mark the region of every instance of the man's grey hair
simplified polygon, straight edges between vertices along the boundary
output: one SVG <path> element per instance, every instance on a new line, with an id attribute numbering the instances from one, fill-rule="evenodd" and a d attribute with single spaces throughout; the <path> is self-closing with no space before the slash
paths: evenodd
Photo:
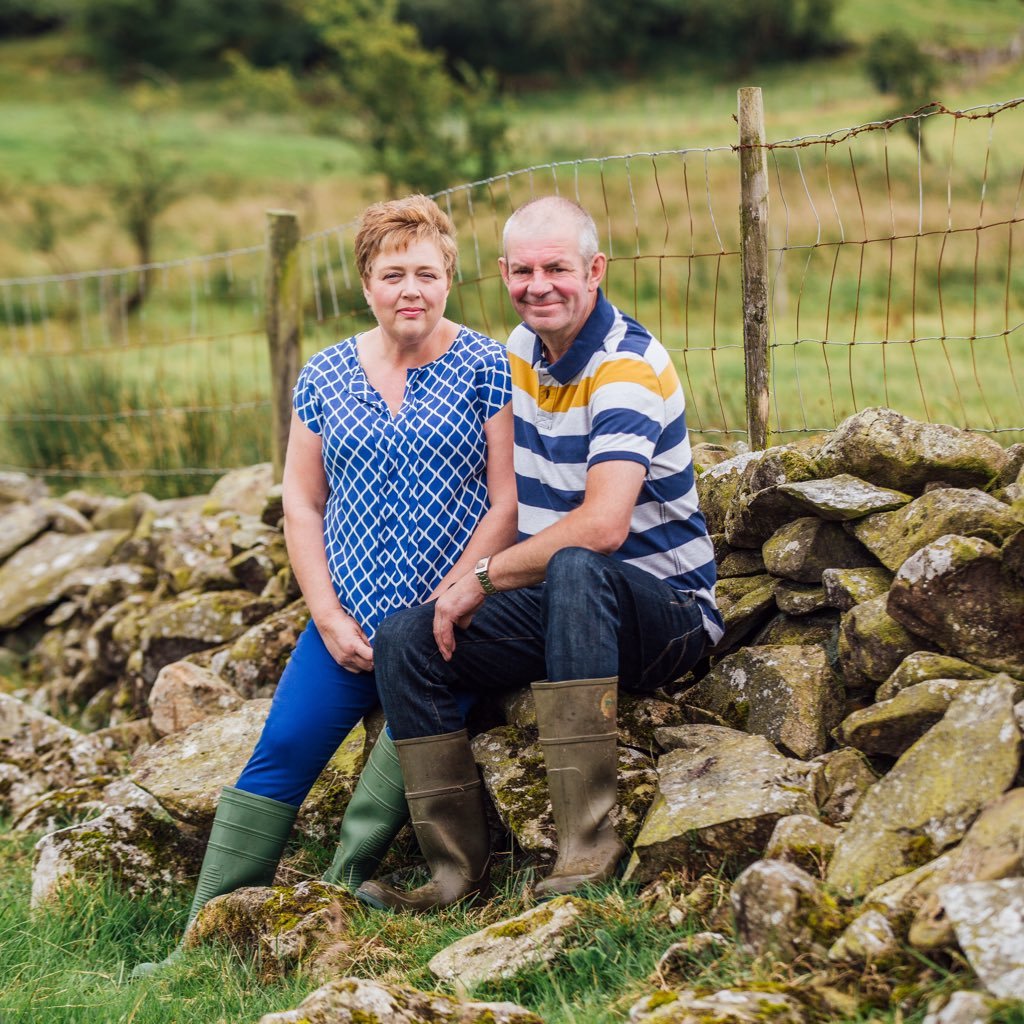
<path id="1" fill-rule="evenodd" d="M 507 257 L 509 239 L 513 231 L 521 229 L 534 232 L 546 226 L 556 217 L 564 217 L 573 221 L 578 228 L 579 250 L 584 264 L 589 265 L 600 249 L 596 225 L 590 214 L 579 203 L 560 196 L 543 196 L 529 201 L 515 210 L 505 223 L 502 240 L 503 254 Z"/>

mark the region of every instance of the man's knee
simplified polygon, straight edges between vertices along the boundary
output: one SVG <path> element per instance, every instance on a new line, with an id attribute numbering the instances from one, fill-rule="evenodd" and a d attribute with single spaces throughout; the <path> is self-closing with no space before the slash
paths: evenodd
<path id="1" fill-rule="evenodd" d="M 386 618 L 379 626 L 373 641 L 375 665 L 379 671 L 387 664 L 393 664 L 396 659 L 407 653 L 419 643 L 433 643 L 433 604 L 405 609 Z"/>
<path id="2" fill-rule="evenodd" d="M 564 589 L 569 593 L 582 586 L 589 585 L 601 576 L 607 569 L 608 557 L 588 549 L 580 547 L 568 547 L 559 550 L 552 556 L 547 567 L 546 580 L 548 587 L 560 591 Z"/>

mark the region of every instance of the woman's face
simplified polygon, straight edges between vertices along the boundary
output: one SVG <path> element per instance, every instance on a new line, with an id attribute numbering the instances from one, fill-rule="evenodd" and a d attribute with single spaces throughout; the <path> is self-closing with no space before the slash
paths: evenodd
<path id="1" fill-rule="evenodd" d="M 443 256 L 435 243 L 424 239 L 403 249 L 385 249 L 374 259 L 364 286 L 364 294 L 384 334 L 393 340 L 407 344 L 414 344 L 428 338 L 443 316 L 450 287 Z"/>

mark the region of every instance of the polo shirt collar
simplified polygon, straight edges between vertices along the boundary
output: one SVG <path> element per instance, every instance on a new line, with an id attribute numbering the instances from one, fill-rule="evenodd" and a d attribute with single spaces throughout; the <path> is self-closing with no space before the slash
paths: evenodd
<path id="1" fill-rule="evenodd" d="M 533 367 L 543 367 L 561 385 L 567 384 L 585 368 L 594 354 L 602 348 L 615 317 L 614 308 L 598 288 L 596 305 L 566 352 L 555 363 L 547 364 L 543 352 L 543 348 L 540 338 L 535 336 Z"/>

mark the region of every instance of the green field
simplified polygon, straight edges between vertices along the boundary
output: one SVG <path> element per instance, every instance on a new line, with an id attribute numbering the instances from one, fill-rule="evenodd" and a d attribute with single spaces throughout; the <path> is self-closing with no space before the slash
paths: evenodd
<path id="1" fill-rule="evenodd" d="M 513 323 L 493 262 L 504 216 L 524 197 L 553 189 L 579 197 L 594 213 L 611 260 L 607 288 L 612 299 L 651 326 L 676 356 L 688 396 L 691 430 L 707 440 L 744 437 L 743 370 L 735 110 L 737 87 L 749 82 L 763 87 L 768 141 L 830 135 L 768 150 L 773 418 L 776 440 L 829 428 L 855 410 L 884 403 L 911 415 L 994 432 L 1006 444 L 1024 437 L 1021 238 L 1016 237 L 1024 153 L 1021 109 L 974 119 L 937 115 L 926 122 L 922 152 L 904 124 L 842 138 L 841 130 L 892 115 L 894 99 L 876 94 L 862 69 L 860 48 L 881 28 L 912 25 L 941 52 L 960 49 L 945 65 L 939 99 L 953 110 L 1024 96 L 1024 64 L 1000 54 L 1024 20 L 1019 3 L 1004 0 L 842 5 L 838 19 L 849 48 L 829 59 L 754 69 L 741 83 L 711 64 L 662 69 L 653 78 L 604 78 L 509 96 L 508 176 L 442 197 L 460 228 L 461 270 L 449 313 L 501 338 Z M 366 202 L 382 196 L 382 182 L 363 172 L 359 151 L 338 136 L 316 134 L 300 115 L 253 109 L 224 82 L 178 83 L 171 89 L 120 90 L 71 56 L 68 38 L 0 42 L 0 388 L 0 465 L 63 472 L 55 481 L 113 488 L 144 487 L 163 494 L 205 488 L 207 471 L 269 457 L 267 359 L 262 338 L 263 238 L 266 209 L 294 209 L 308 238 L 302 252 L 306 354 L 367 323 L 351 260 L 351 222 Z M 131 266 L 137 259 L 101 188 L 102 165 L 77 158 L 81 138 L 110 139 L 142 131 L 165 156 L 181 163 L 181 195 L 157 220 L 153 252 L 160 265 L 145 281 L 146 300 L 139 311 L 122 311 L 141 281 L 139 273 L 102 270 Z"/>

